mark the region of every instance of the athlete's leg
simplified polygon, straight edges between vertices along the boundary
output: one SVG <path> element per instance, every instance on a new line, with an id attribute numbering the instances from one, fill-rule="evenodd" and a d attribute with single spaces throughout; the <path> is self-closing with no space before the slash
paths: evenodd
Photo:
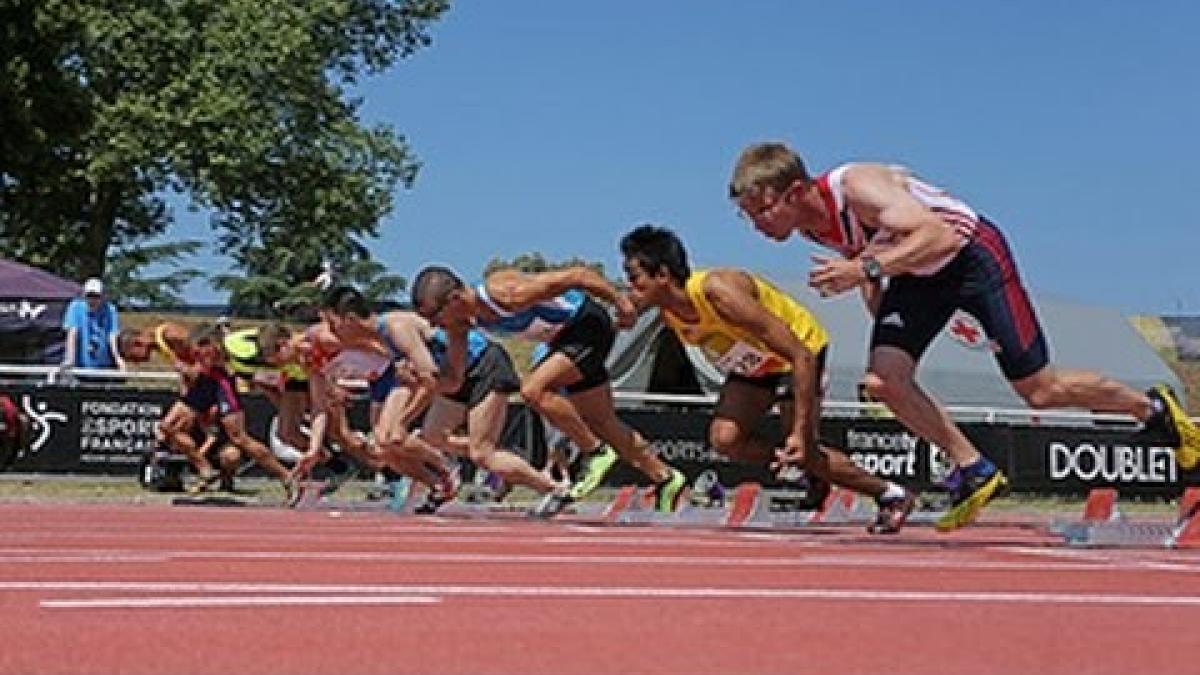
<path id="1" fill-rule="evenodd" d="M 285 443 L 301 451 L 307 450 L 309 439 L 301 427 L 304 415 L 309 406 L 309 397 L 307 392 L 287 390 L 280 393 L 277 398 L 277 436 Z"/>
<path id="2" fill-rule="evenodd" d="M 557 486 L 546 475 L 534 469 L 520 455 L 499 447 L 500 439 L 503 433 L 507 416 L 507 395 L 493 390 L 481 401 L 469 410 L 467 424 L 469 443 L 469 458 L 477 465 L 497 475 L 508 484 L 523 485 L 543 494 L 551 491 Z"/>
<path id="3" fill-rule="evenodd" d="M 669 480 L 672 476 L 673 469 L 652 452 L 650 445 L 643 436 L 626 424 L 617 416 L 610 383 L 606 382 L 590 389 L 570 394 L 570 400 L 589 427 L 604 441 L 611 445 L 621 457 L 636 467 L 656 484 Z"/>
<path id="4" fill-rule="evenodd" d="M 222 415 L 220 422 L 231 443 L 244 452 L 268 472 L 284 482 L 288 481 L 291 475 L 289 470 L 283 466 L 266 445 L 249 435 L 245 427 L 245 416 L 243 411 L 237 410 Z"/>
<path id="5" fill-rule="evenodd" d="M 446 466 L 444 456 L 433 447 L 405 427 L 401 414 L 412 394 L 408 387 L 396 386 L 388 394 L 381 407 L 374 430 L 374 443 L 381 453 L 383 461 L 392 469 L 429 485 L 447 481 L 449 472 Z"/>
<path id="6" fill-rule="evenodd" d="M 160 420 L 157 426 L 165 438 L 181 431 L 185 431 L 191 426 L 194 421 L 194 415 L 190 416 L 188 414 L 190 409 L 182 399 L 174 401 L 168 410 Z"/>
<path id="7" fill-rule="evenodd" d="M 1156 412 L 1148 396 L 1104 375 L 1091 371 L 1076 369 L 1063 369 L 1048 365 L 1032 375 L 1011 382 L 1015 391 L 1033 408 L 1079 407 L 1098 412 L 1126 413 L 1144 422 Z"/>
<path id="8" fill-rule="evenodd" d="M 868 393 L 875 399 L 884 402 L 900 421 L 913 432 L 940 447 L 959 466 L 967 466 L 978 460 L 980 456 L 978 451 L 952 420 L 944 407 L 925 392 L 915 380 L 916 363 L 906 351 L 889 345 L 878 345 L 872 349 L 867 373 L 863 381 Z"/>
<path id="9" fill-rule="evenodd" d="M 764 417 L 777 399 L 773 388 L 758 386 L 751 382 L 731 377 L 722 386 L 708 432 L 709 442 L 717 451 L 734 460 L 751 464 L 767 465 L 775 461 L 775 453 L 778 443 L 762 433 L 761 428 Z"/>
<path id="10" fill-rule="evenodd" d="M 521 393 L 524 400 L 549 423 L 556 427 L 581 449 L 586 452 L 594 451 L 602 442 L 583 420 L 575 406 L 562 392 L 564 388 L 581 381 L 582 374 L 568 356 L 560 352 L 554 352 L 549 355 L 522 380 Z"/>

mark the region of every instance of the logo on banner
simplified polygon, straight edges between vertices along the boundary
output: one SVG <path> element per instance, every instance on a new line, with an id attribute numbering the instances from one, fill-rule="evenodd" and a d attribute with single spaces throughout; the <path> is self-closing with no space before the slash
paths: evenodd
<path id="1" fill-rule="evenodd" d="M 23 394 L 22 399 L 22 407 L 31 420 L 37 435 L 30 447 L 30 454 L 36 454 L 48 441 L 52 433 L 51 422 L 65 423 L 68 419 L 65 413 L 50 409 L 49 404 L 43 401 L 35 402 L 29 394 Z"/>
<path id="2" fill-rule="evenodd" d="M 917 477 L 917 452 L 920 438 L 906 431 L 862 431 L 851 428 L 846 431 L 846 450 L 854 461 L 864 470 L 877 476 L 912 479 Z"/>
<path id="3" fill-rule="evenodd" d="M 37 320 L 46 310 L 48 306 L 44 303 L 36 304 L 31 303 L 27 300 L 21 300 L 20 303 L 13 302 L 0 304 L 0 314 L 11 314 L 15 315 L 22 320 Z"/>
<path id="4" fill-rule="evenodd" d="M 929 443 L 930 452 L 928 458 L 928 465 L 930 482 L 936 485 L 945 484 L 949 476 L 956 466 L 954 462 L 945 451 L 935 444 Z"/>
<path id="5" fill-rule="evenodd" d="M 1102 481 L 1110 483 L 1161 484 L 1171 483 L 1177 480 L 1176 465 L 1172 449 L 1168 447 L 1094 443 L 1085 441 L 1076 443 L 1053 441 L 1048 444 L 1051 479 L 1055 481 L 1078 480 L 1085 482 Z"/>
<path id="6" fill-rule="evenodd" d="M 969 349 L 993 349 L 993 346 L 982 326 L 976 318 L 961 310 L 957 310 L 949 322 L 947 331 L 952 338 Z"/>

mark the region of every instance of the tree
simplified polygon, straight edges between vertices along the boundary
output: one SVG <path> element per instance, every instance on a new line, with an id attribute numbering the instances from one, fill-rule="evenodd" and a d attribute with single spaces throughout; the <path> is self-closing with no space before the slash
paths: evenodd
<path id="1" fill-rule="evenodd" d="M 161 197 L 169 189 L 189 196 L 195 206 L 212 210 L 219 251 L 231 256 L 239 273 L 273 280 L 234 301 L 266 307 L 270 289 L 295 287 L 312 257 L 331 256 L 344 264 L 369 259 L 362 241 L 376 236 L 379 218 L 390 210 L 395 187 L 411 185 L 419 168 L 403 137 L 387 125 L 365 126 L 357 119 L 360 102 L 346 93 L 362 74 L 378 73 L 430 43 L 428 28 L 447 8 L 447 0 L 181 0 L 142 3 L 125 0 L 9 0 L 0 12 L 4 77 L 0 89 L 0 124 L 5 130 L 0 159 L 0 243 L 19 258 L 77 277 L 101 275 L 113 250 L 130 250 L 165 231 L 170 219 Z M 300 252 L 315 245 L 309 254 L 290 255 L 283 265 L 272 251 Z"/>
<path id="2" fill-rule="evenodd" d="M 517 256 L 511 260 L 506 260 L 499 258 L 492 258 L 485 267 L 484 277 L 498 269 L 513 268 L 526 273 L 537 273 L 551 270 L 577 266 L 585 266 L 590 267 L 600 274 L 604 276 L 604 264 L 596 262 L 590 262 L 578 257 L 573 257 L 561 262 L 550 262 L 539 252 L 529 252 Z"/>
<path id="3" fill-rule="evenodd" d="M 289 285 L 270 275 L 254 275 L 224 274 L 213 277 L 216 287 L 229 291 L 233 300 L 230 306 L 236 314 L 248 316 L 269 316 L 299 320 L 311 320 L 315 315 L 314 308 L 319 304 L 324 289 L 317 282 L 324 265 L 306 267 L 301 282 Z M 395 306 L 401 304 L 398 294 L 406 288 L 407 282 L 403 277 L 389 274 L 385 266 L 376 261 L 360 257 L 340 267 L 331 260 L 327 260 L 333 271 L 332 284 L 348 283 L 360 288 L 369 301 L 378 306 Z M 307 257 L 290 251 L 283 251 L 272 258 L 279 264 L 286 267 L 297 267 L 296 257 Z"/>

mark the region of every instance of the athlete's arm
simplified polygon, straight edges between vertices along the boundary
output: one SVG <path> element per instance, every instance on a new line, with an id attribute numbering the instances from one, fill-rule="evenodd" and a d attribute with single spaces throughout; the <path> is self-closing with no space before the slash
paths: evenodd
<path id="1" fill-rule="evenodd" d="M 110 351 L 113 357 L 117 369 L 122 370 L 127 370 L 127 364 L 120 352 L 118 346 L 118 331 L 115 330 L 109 334 L 109 339 Z"/>
<path id="2" fill-rule="evenodd" d="M 793 426 L 789 433 L 785 450 L 797 449 L 802 452 L 807 449 L 810 439 L 815 438 L 815 430 L 809 429 L 809 410 L 815 400 L 814 381 L 815 357 L 785 322 L 765 308 L 760 301 L 752 278 L 746 273 L 735 270 L 715 270 L 706 277 L 704 287 L 705 295 L 716 311 L 725 321 L 760 338 L 773 353 L 788 360 L 792 366 L 792 384 L 795 408 Z"/>
<path id="3" fill-rule="evenodd" d="M 843 184 L 847 201 L 853 211 L 867 222 L 874 223 L 892 235 L 894 244 L 878 249 L 869 245 L 862 255 L 870 255 L 878 261 L 885 276 L 909 273 L 954 254 L 962 245 L 962 238 L 934 212 L 911 195 L 906 186 L 903 176 L 894 169 L 886 166 L 866 164 L 853 166 L 846 171 Z"/>
<path id="4" fill-rule="evenodd" d="M 72 326 L 67 329 L 66 339 L 63 359 L 61 363 L 62 367 L 68 367 L 73 366 L 76 362 L 76 344 L 78 339 L 79 329 Z"/>
<path id="5" fill-rule="evenodd" d="M 866 307 L 871 316 L 877 316 L 880 303 L 882 298 L 883 288 L 882 284 L 877 282 L 873 283 L 868 281 L 860 286 L 861 296 Z"/>
<path id="6" fill-rule="evenodd" d="M 518 311 L 542 301 L 552 299 L 571 289 L 579 289 L 614 306 L 618 313 L 618 323 L 623 327 L 630 325 L 636 318 L 636 308 L 610 281 L 590 267 L 580 265 L 571 267 L 534 274 L 525 274 L 513 269 L 500 270 L 489 276 L 485 282 L 489 296 L 502 307 L 510 311 Z"/>
<path id="7" fill-rule="evenodd" d="M 423 412 L 438 391 L 438 371 L 426 342 L 429 326 L 413 315 L 394 313 L 387 320 L 385 328 L 394 345 L 405 354 L 412 381 L 411 386 L 412 393 L 401 412 L 400 417 L 405 428 Z M 397 368 L 404 368 L 404 364 L 397 364 Z"/>
<path id="8" fill-rule="evenodd" d="M 445 359 L 439 372 L 438 379 L 438 393 L 453 393 L 461 389 L 465 380 L 468 346 L 468 325 L 463 325 L 448 326 L 444 328 L 447 338 Z"/>

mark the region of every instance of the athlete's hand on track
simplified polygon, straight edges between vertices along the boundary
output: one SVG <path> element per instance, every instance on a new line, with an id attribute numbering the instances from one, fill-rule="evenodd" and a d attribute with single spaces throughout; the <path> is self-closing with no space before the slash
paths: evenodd
<path id="1" fill-rule="evenodd" d="M 810 270 L 809 277 L 809 285 L 820 293 L 823 298 L 841 294 L 862 284 L 865 280 L 865 275 L 861 263 L 856 259 L 845 259 L 835 258 L 819 255 L 811 255 L 813 266 Z"/>
<path id="2" fill-rule="evenodd" d="M 631 328 L 635 324 L 638 314 L 637 307 L 627 294 L 619 294 L 616 299 L 615 304 L 616 314 L 616 324 L 618 328 L 623 329 Z"/>
<path id="3" fill-rule="evenodd" d="M 801 437 L 793 435 L 789 435 L 785 440 L 783 446 L 775 450 L 776 461 L 772 463 L 771 468 L 778 471 L 790 465 L 802 466 L 804 464 L 806 449 L 806 445 Z"/>

